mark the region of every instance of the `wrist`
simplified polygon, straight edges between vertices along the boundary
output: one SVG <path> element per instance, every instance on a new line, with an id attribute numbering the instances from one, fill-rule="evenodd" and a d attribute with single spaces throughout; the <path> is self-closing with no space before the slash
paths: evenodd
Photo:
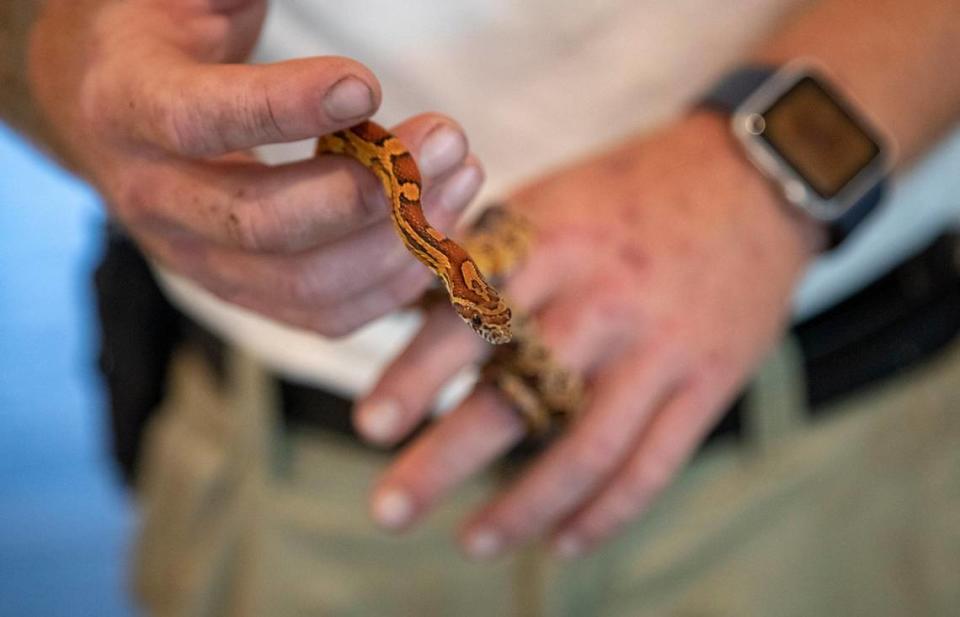
<path id="1" fill-rule="evenodd" d="M 823 225 L 788 202 L 770 181 L 748 158 L 730 130 L 729 119 L 726 115 L 708 110 L 699 109 L 693 111 L 681 120 L 682 124 L 699 136 L 704 146 L 710 149 L 711 161 L 716 167 L 716 173 L 729 180 L 724 184 L 736 192 L 734 199 L 729 200 L 737 209 L 737 215 L 750 225 L 755 233 L 764 235 L 777 246 L 794 254 L 801 265 L 805 265 L 825 249 L 827 245 L 827 232 Z"/>

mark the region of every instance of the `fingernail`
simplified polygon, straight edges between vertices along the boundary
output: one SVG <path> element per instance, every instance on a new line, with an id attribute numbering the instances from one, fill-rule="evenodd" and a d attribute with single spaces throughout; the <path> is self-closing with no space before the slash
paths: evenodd
<path id="1" fill-rule="evenodd" d="M 503 543 L 500 535 L 495 531 L 491 529 L 481 529 L 470 534 L 465 543 L 465 549 L 469 556 L 476 559 L 485 559 L 492 558 L 500 552 Z"/>
<path id="2" fill-rule="evenodd" d="M 440 199 L 442 207 L 450 211 L 457 212 L 463 210 L 480 188 L 483 178 L 482 174 L 479 168 L 475 166 L 469 166 L 458 172 L 451 178 L 447 182 Z"/>
<path id="3" fill-rule="evenodd" d="M 344 120 L 366 116 L 374 111 L 375 103 L 372 91 L 367 84 L 355 77 L 345 77 L 333 85 L 324 98 L 323 105 L 327 115 L 336 120 Z"/>
<path id="4" fill-rule="evenodd" d="M 364 438 L 377 443 L 384 443 L 392 440 L 400 417 L 400 407 L 394 400 L 384 399 L 371 402 L 364 405 L 357 413 L 358 428 Z"/>
<path id="5" fill-rule="evenodd" d="M 388 529 L 397 529 L 406 525 L 410 520 L 413 513 L 413 504 L 411 498 L 405 491 L 394 488 L 388 488 L 380 491 L 375 498 L 373 506 L 373 514 L 377 523 Z"/>
<path id="6" fill-rule="evenodd" d="M 554 550 L 557 555 L 564 559 L 572 559 L 582 554 L 584 546 L 580 539 L 571 534 L 558 537 L 554 544 Z"/>
<path id="7" fill-rule="evenodd" d="M 441 125 L 429 133 L 421 146 L 418 161 L 420 171 L 426 176 L 430 177 L 437 176 L 451 169 L 465 158 L 467 148 L 466 141 L 462 133 L 447 125 Z"/>

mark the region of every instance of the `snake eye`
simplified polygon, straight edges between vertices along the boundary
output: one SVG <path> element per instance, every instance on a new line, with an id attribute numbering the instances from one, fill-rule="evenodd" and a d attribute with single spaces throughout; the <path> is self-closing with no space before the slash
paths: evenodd
<path id="1" fill-rule="evenodd" d="M 480 315 L 476 314 L 471 317 L 471 324 L 472 324 L 474 328 L 479 328 L 482 324 L 482 319 Z"/>

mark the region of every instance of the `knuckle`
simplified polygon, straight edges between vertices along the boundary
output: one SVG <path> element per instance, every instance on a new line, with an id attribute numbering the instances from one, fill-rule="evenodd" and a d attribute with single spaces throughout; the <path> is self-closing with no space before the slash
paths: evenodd
<path id="1" fill-rule="evenodd" d="M 273 204 L 256 195 L 249 201 L 241 201 L 241 196 L 235 196 L 234 202 L 228 205 L 226 216 L 227 236 L 242 250 L 254 252 L 282 251 L 289 248 L 291 237 Z"/>
<path id="2" fill-rule="evenodd" d="M 593 322 L 598 322 L 621 326 L 630 322 L 634 312 L 629 303 L 624 300 L 630 295 L 622 282 L 615 278 L 609 281 L 604 281 L 595 288 L 590 296 L 591 301 L 583 306 L 584 319 Z"/>
<path id="3" fill-rule="evenodd" d="M 156 127 L 157 138 L 163 147 L 188 157 L 202 157 L 223 149 L 226 144 L 220 122 L 209 122 L 203 111 L 204 106 L 198 102 L 197 88 L 188 78 L 178 76 L 171 79 L 149 97 L 153 104 L 145 108 L 146 120 Z"/>
<path id="4" fill-rule="evenodd" d="M 243 99 L 240 103 L 239 111 L 241 122 L 257 135 L 264 136 L 274 140 L 282 141 L 290 138 L 289 132 L 284 128 L 275 112 L 277 101 L 277 94 L 271 91 L 271 87 L 265 86 L 260 91 L 257 98 L 250 97 Z"/>
<path id="5" fill-rule="evenodd" d="M 283 276 L 286 288 L 286 294 L 295 303 L 306 305 L 315 305 L 328 303 L 333 300 L 323 278 L 318 276 L 313 268 L 301 265 L 293 268 Z"/>
<path id="6" fill-rule="evenodd" d="M 230 207 L 226 216 L 227 232 L 230 238 L 239 248 L 249 251 L 258 251 L 261 247 L 261 234 L 260 227 L 254 219 L 250 209 L 238 207 Z"/>
<path id="7" fill-rule="evenodd" d="M 366 171 L 360 164 L 349 160 L 347 164 L 352 171 L 351 177 L 353 184 L 349 193 L 343 197 L 337 210 L 341 211 L 341 217 L 346 225 L 386 218 L 391 209 L 390 200 L 384 191 L 382 183 L 373 174 Z"/>
<path id="8" fill-rule="evenodd" d="M 589 234 L 578 224 L 574 222 L 559 221 L 552 222 L 537 232 L 537 251 L 544 255 L 549 255 L 551 259 L 571 266 L 571 271 L 577 271 L 578 264 L 587 264 L 595 262 L 597 257 L 597 244 Z"/>
<path id="9" fill-rule="evenodd" d="M 432 111 L 417 115 L 416 117 L 412 119 L 412 123 L 427 130 L 426 134 L 430 134 L 437 129 L 441 127 L 445 127 L 453 130 L 460 134 L 468 151 L 469 146 L 466 142 L 467 136 L 462 126 L 455 120 L 449 116 L 439 112 Z"/>
<path id="10" fill-rule="evenodd" d="M 628 490 L 624 491 L 619 491 L 611 497 L 607 505 L 606 516 L 601 529 L 599 531 L 601 535 L 605 535 L 610 534 L 637 516 L 642 503 L 641 499 L 634 495 Z"/>
<path id="11" fill-rule="evenodd" d="M 701 390 L 706 389 L 713 389 L 717 391 L 722 391 L 726 388 L 727 384 L 736 383 L 739 377 L 739 373 L 735 365 L 724 350 L 713 348 L 708 349 L 697 355 L 685 348 L 678 353 L 678 363 L 684 366 L 692 367 L 691 373 L 695 376 Z"/>
<path id="12" fill-rule="evenodd" d="M 412 302 L 421 296 L 423 292 L 430 282 L 430 274 L 418 268 L 409 275 L 405 277 L 399 277 L 391 282 L 386 289 L 389 301 L 393 307 L 403 306 Z"/>
<path id="13" fill-rule="evenodd" d="M 566 225 L 556 224 L 540 231 L 537 238 L 538 243 L 543 250 L 549 253 L 561 252 L 565 253 L 572 250 L 580 241 L 580 237 L 572 227 Z"/>
<path id="14" fill-rule="evenodd" d="M 263 312 L 261 306 L 256 302 L 237 285 L 213 276 L 206 275 L 192 277 L 212 294 L 225 302 L 232 304 L 258 312 Z"/>
<path id="15" fill-rule="evenodd" d="M 636 470 L 632 488 L 637 498 L 653 495 L 661 491 L 669 482 L 673 474 L 674 465 L 673 458 L 661 449 L 650 451 Z"/>
<path id="16" fill-rule="evenodd" d="M 507 535 L 517 540 L 532 537 L 541 533 L 548 522 L 557 518 L 556 504 L 553 498 L 531 499 L 515 493 L 507 497 L 507 500 L 498 505 L 489 515 L 489 520 L 492 525 L 505 531 Z"/>
<path id="17" fill-rule="evenodd" d="M 612 466 L 616 460 L 620 449 L 617 440 L 605 435 L 594 435 L 591 439 L 586 439 L 577 445 L 574 455 L 575 460 L 579 461 L 579 466 L 597 472 L 605 470 Z"/>
<path id="18" fill-rule="evenodd" d="M 171 91 L 180 93 L 176 83 L 145 81 L 118 67 L 117 62 L 105 62 L 87 76 L 80 89 L 77 106 L 80 115 L 95 135 L 113 135 L 122 140 L 139 141 L 150 141 L 164 149 L 190 156 L 201 154 L 207 150 L 208 145 L 199 116 L 190 112 L 191 107 L 180 97 L 172 95 Z"/>
<path id="19" fill-rule="evenodd" d="M 156 136 L 162 147 L 189 157 L 201 156 L 209 150 L 210 146 L 208 133 L 200 115 L 192 111 L 192 105 L 187 104 L 188 97 L 182 97 L 178 100 L 162 95 L 154 99 L 154 104 L 144 110 L 146 122 L 155 127 Z"/>
<path id="20" fill-rule="evenodd" d="M 639 246 L 632 242 L 626 241 L 617 244 L 613 250 L 612 256 L 615 264 L 622 272 L 624 277 L 636 280 L 649 280 L 653 267 L 653 256 L 647 248 Z"/>
<path id="21" fill-rule="evenodd" d="M 151 174 L 123 174 L 108 191 L 111 195 L 113 207 L 119 218 L 129 225 L 135 225 L 141 222 L 154 218 L 161 195 L 163 184 Z"/>
<path id="22" fill-rule="evenodd" d="M 267 318 L 289 325 L 300 328 L 308 329 L 310 325 L 301 314 L 284 303 L 277 302 L 276 298 L 266 296 L 262 293 L 248 288 L 241 282 L 224 280 L 221 278 L 207 277 L 202 284 L 217 297 L 225 302 L 235 305 Z"/>
<path id="23" fill-rule="evenodd" d="M 257 303 L 252 302 L 235 286 L 217 284 L 215 288 L 215 295 L 227 303 L 244 307 L 257 312 L 264 313 L 262 306 Z"/>
<path id="24" fill-rule="evenodd" d="M 343 319 L 335 317 L 322 317 L 311 324 L 313 330 L 322 336 L 330 338 L 339 338 L 350 334 L 354 329 L 350 324 L 346 323 Z"/>
<path id="25" fill-rule="evenodd" d="M 618 514 L 613 508 L 611 504 L 607 502 L 593 509 L 578 522 L 578 529 L 581 535 L 587 537 L 591 543 L 597 543 L 601 542 L 615 531 L 617 524 Z"/>
<path id="26" fill-rule="evenodd" d="M 433 125 L 442 124 L 447 125 L 454 129 L 462 132 L 462 128 L 460 124 L 451 117 L 441 112 L 434 111 L 431 111 L 420 114 L 415 119 L 426 124 Z"/>

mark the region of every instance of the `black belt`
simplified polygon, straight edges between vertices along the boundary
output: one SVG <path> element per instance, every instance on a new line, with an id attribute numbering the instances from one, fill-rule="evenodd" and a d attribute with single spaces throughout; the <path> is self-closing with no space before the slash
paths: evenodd
<path id="1" fill-rule="evenodd" d="M 828 404 L 921 363 L 952 341 L 960 328 L 960 238 L 954 234 L 944 234 L 919 253 L 850 298 L 791 328 L 803 358 L 808 408 L 816 415 L 830 408 Z M 111 397 L 115 453 L 129 480 L 135 470 L 143 427 L 162 398 L 168 360 L 176 342 L 188 341 L 202 349 L 217 373 L 223 375 L 224 342 L 173 308 L 158 290 L 150 272 L 135 246 L 122 236 L 111 233 L 106 253 L 96 275 L 102 331 L 101 364 Z M 360 444 L 350 421 L 352 401 L 330 392 L 276 377 L 277 389 L 284 420 L 291 429 L 306 427 L 347 436 Z M 705 444 L 721 439 L 742 437 L 742 406 L 738 401 L 719 421 Z"/>
<path id="2" fill-rule="evenodd" d="M 846 300 L 793 326 L 792 331 L 799 348 L 805 373 L 807 406 L 813 416 L 820 415 L 834 403 L 866 387 L 922 363 L 953 340 L 960 328 L 960 239 L 951 233 L 938 238 L 924 250 Z M 323 390 L 296 383 L 277 377 L 282 406 L 287 425 L 320 428 L 356 438 L 350 419 L 352 401 Z M 741 397 L 721 418 L 706 441 L 706 446 L 721 438 L 741 439 L 743 432 L 743 406 Z"/>

